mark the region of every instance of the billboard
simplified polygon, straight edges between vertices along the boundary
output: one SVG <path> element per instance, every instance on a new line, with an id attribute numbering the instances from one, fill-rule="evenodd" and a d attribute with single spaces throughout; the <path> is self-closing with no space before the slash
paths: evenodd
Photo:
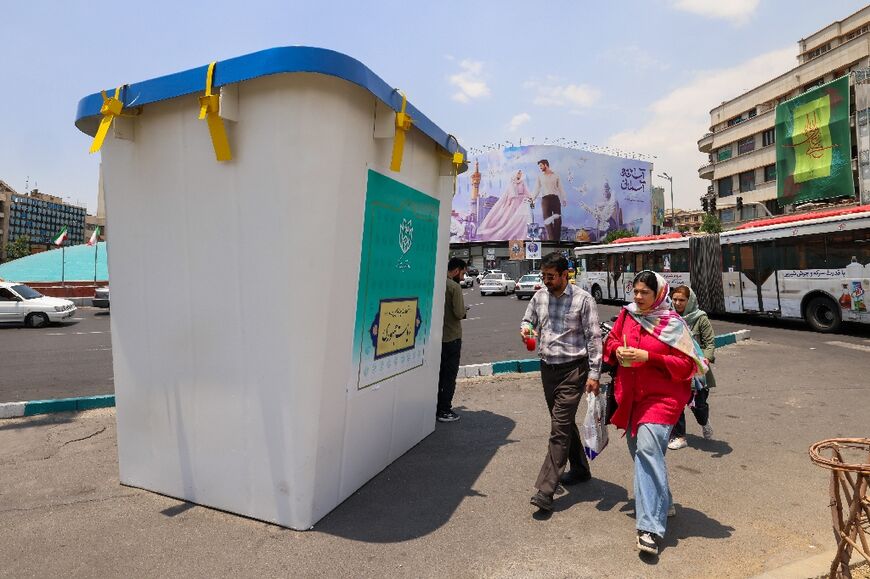
<path id="1" fill-rule="evenodd" d="M 782 205 L 854 195 L 854 188 L 851 161 L 851 150 L 849 84 L 848 75 L 806 92 L 776 106 L 776 155 L 777 191 L 778 203 Z"/>
<path id="2" fill-rule="evenodd" d="M 639 235 L 652 233 L 651 179 L 652 163 L 550 145 L 530 145 L 494 150 L 472 159 L 472 169 L 460 175 L 452 206 L 451 243 L 519 240 L 523 239 L 572 242 L 596 242 L 603 239 L 610 230 L 625 229 Z"/>

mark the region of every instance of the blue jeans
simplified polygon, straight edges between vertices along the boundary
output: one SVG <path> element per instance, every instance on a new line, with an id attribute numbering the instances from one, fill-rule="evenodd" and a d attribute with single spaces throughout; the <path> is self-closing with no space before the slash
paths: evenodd
<path id="1" fill-rule="evenodd" d="M 667 512 L 672 502 L 668 481 L 668 475 L 665 457 L 672 425 L 645 423 L 639 425 L 636 438 L 628 435 L 628 448 L 635 465 L 634 487 L 636 522 L 636 528 L 641 531 L 647 531 L 664 538 L 666 528 Z"/>

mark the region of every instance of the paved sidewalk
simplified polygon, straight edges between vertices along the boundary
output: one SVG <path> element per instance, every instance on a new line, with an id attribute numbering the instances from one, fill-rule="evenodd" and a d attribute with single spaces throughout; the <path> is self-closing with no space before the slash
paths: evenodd
<path id="1" fill-rule="evenodd" d="M 857 358 L 853 368 L 826 368 L 824 390 L 813 377 L 823 365 L 822 353 L 792 351 L 779 345 L 749 340 L 719 351 L 716 367 L 719 386 L 710 399 L 716 441 L 705 441 L 689 415 L 690 448 L 668 453 L 673 491 L 678 507 L 659 561 L 640 560 L 634 549 L 634 525 L 628 500 L 632 471 L 624 441 L 617 436 L 592 466 L 595 479 L 556 498 L 556 512 L 548 519 L 535 516 L 528 500 L 546 448 L 549 423 L 537 373 L 469 379 L 460 383 L 456 399 L 461 422 L 439 425 L 433 433 L 304 534 L 117 484 L 114 409 L 0 420 L 0 577 L 216 576 L 384 577 L 747 577 L 831 550 L 827 473 L 809 463 L 808 444 L 826 437 L 867 435 L 870 386 L 846 381 L 848 376 L 870 374 L 870 362 Z M 790 363 L 772 367 L 770 360 L 786 360 Z"/>

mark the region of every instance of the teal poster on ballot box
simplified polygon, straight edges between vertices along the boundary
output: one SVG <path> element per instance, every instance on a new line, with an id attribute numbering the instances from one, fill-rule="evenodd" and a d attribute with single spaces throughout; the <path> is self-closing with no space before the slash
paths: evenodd
<path id="1" fill-rule="evenodd" d="M 356 388 L 360 390 L 421 366 L 424 362 L 431 326 L 438 230 L 439 200 L 370 169 L 368 173 L 354 336 L 354 366 L 357 370 Z"/>

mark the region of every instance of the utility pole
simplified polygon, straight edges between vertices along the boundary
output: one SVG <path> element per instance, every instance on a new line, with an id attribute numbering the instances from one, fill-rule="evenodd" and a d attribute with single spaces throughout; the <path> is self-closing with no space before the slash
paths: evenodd
<path id="1" fill-rule="evenodd" d="M 675 216 L 675 211 L 673 193 L 673 178 L 664 172 L 658 176 L 667 180 L 668 180 L 670 184 L 670 194 L 671 198 L 672 214 L 671 225 L 672 231 L 676 231 Z"/>

